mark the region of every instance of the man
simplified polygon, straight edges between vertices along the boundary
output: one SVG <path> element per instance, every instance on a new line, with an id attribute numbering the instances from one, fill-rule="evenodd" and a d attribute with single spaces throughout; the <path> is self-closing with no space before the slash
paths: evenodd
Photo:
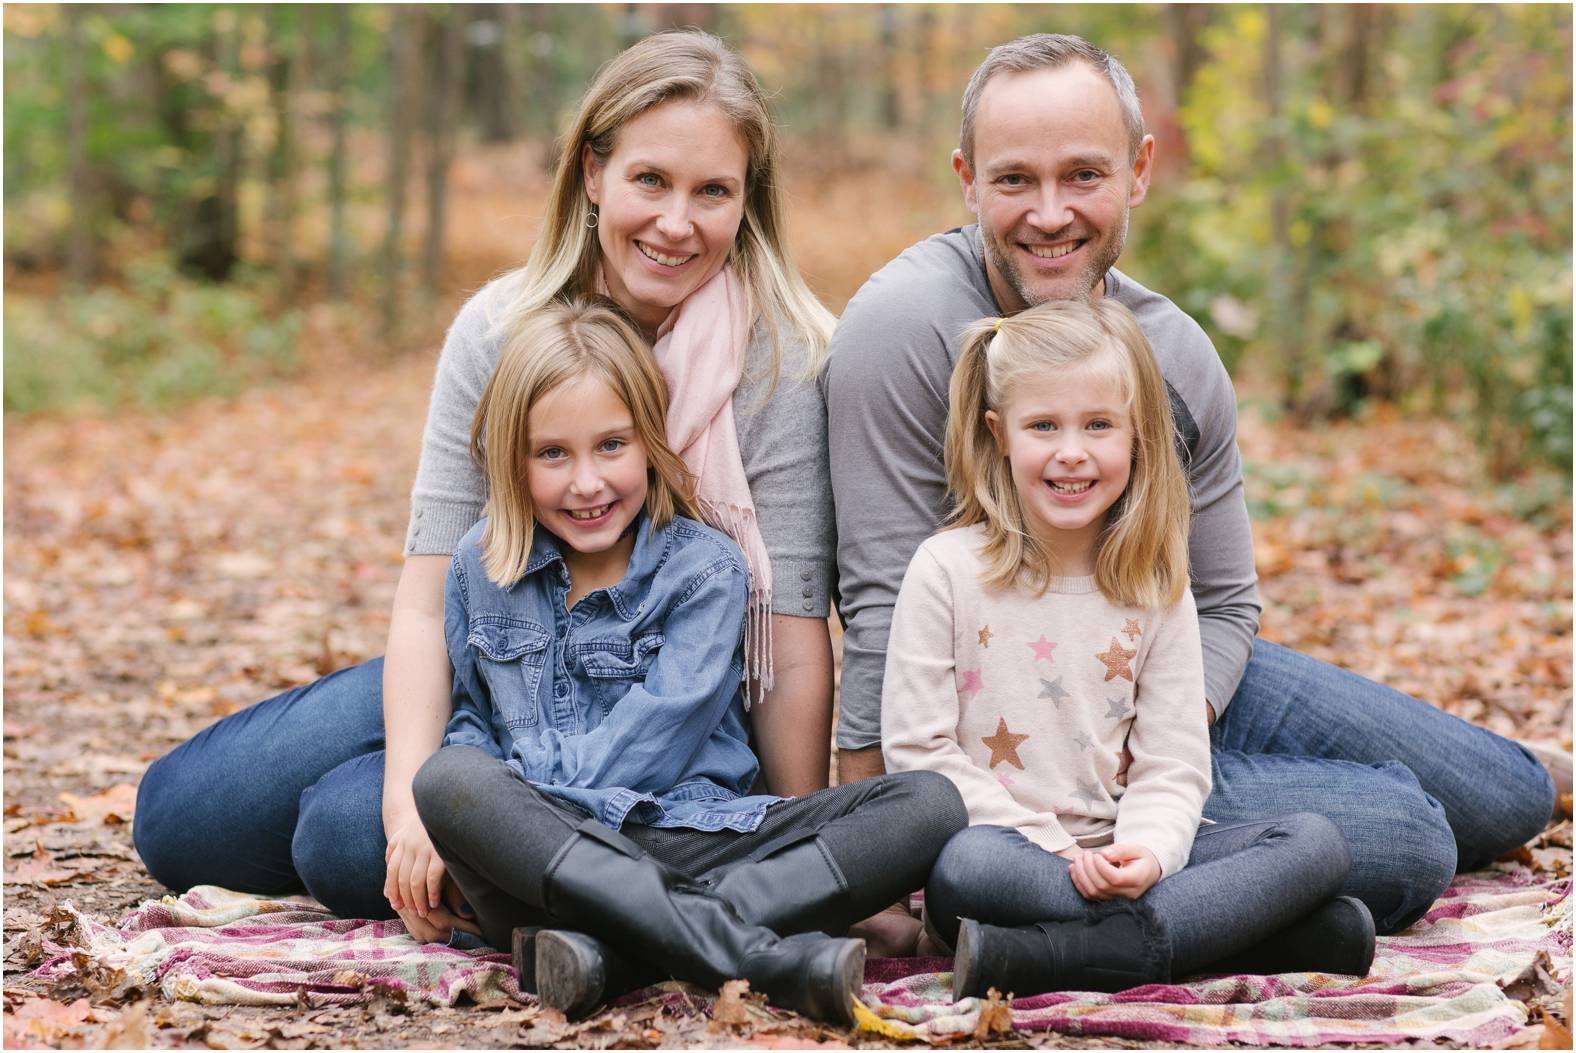
<path id="1" fill-rule="evenodd" d="M 892 609 L 909 558 L 947 512 L 942 455 L 948 381 L 966 323 L 1056 299 L 1111 295 L 1133 311 L 1155 350 L 1166 376 L 1192 493 L 1191 568 L 1203 644 L 1213 759 L 1213 789 L 1204 814 L 1217 822 L 1236 822 L 1313 810 L 1335 820 L 1349 841 L 1354 859 L 1346 891 L 1368 903 L 1380 932 L 1396 932 L 1421 916 L 1460 868 L 1477 868 L 1537 833 L 1550 815 L 1554 792 L 1545 769 L 1520 747 L 1388 688 L 1256 638 L 1260 609 L 1235 431 L 1237 406 L 1229 378 L 1204 331 L 1168 300 L 1113 269 L 1125 242 L 1129 210 L 1143 203 L 1153 168 L 1154 139 L 1146 134 L 1133 81 L 1117 60 L 1077 37 L 1041 34 L 993 48 L 965 90 L 960 146 L 952 158 L 967 204 L 979 223 L 925 239 L 874 275 L 850 302 L 836 330 L 822 381 L 828 408 L 845 638 L 837 741 L 841 782 L 879 772 L 883 665 Z"/>

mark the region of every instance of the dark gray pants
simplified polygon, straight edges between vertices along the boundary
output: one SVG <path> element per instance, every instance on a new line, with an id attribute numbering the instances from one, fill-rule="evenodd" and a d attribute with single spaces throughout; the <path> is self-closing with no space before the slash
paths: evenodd
<path id="1" fill-rule="evenodd" d="M 1294 923 L 1337 894 L 1346 878 L 1351 858 L 1343 835 L 1329 819 L 1308 812 L 1272 820 L 1203 827 L 1196 836 L 1187 866 L 1157 883 L 1142 897 L 1169 937 L 1173 975 L 1184 976 L 1204 970 L 1209 964 L 1248 947 Z M 996 826 L 974 826 L 953 837 L 938 860 L 926 889 L 927 917 L 939 936 L 955 945 L 961 917 L 998 926 L 1017 926 L 1086 919 L 1090 905 L 1071 883 L 1069 861 L 1030 842 L 1018 831 Z"/>
<path id="2" fill-rule="evenodd" d="M 847 883 L 846 925 L 868 916 L 924 885 L 937 854 L 968 821 L 961 799 L 949 779 L 931 772 L 918 772 L 878 777 L 773 804 L 757 830 L 705 832 L 625 823 L 620 832 L 661 862 L 693 879 L 770 854 L 776 847 L 812 835 L 818 837 Z M 543 907 L 543 880 L 548 865 L 590 813 L 538 790 L 507 765 L 472 747 L 440 749 L 419 771 L 413 786 L 418 810 L 434 844 L 478 918 L 485 940 L 494 947 L 509 948 L 511 929 L 521 925 L 565 924 L 565 919 L 547 919 Z"/>

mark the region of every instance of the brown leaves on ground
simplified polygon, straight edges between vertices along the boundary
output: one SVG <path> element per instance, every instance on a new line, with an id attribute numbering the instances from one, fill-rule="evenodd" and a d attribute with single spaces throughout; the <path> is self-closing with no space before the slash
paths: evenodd
<path id="1" fill-rule="evenodd" d="M 996 988 L 992 987 L 988 989 L 986 1000 L 982 1003 L 973 1036 L 978 1041 L 983 1041 L 997 1034 L 1006 1034 L 1013 1031 L 1011 1011 L 1013 994 L 1008 993 L 1005 999 Z"/>

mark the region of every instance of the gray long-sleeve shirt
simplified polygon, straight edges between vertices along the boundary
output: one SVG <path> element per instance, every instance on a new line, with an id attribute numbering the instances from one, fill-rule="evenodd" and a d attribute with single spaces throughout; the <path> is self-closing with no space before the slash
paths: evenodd
<path id="1" fill-rule="evenodd" d="M 829 610 L 834 538 L 828 474 L 824 407 L 818 387 L 802 377 L 807 368 L 806 347 L 793 339 L 781 339 L 778 380 L 772 391 L 771 345 L 766 324 L 757 322 L 746 350 L 744 375 L 732 398 L 740 453 L 773 576 L 773 613 L 825 619 Z M 438 362 L 414 487 L 405 547 L 406 554 L 453 554 L 461 538 L 479 520 L 486 497 L 485 480 L 469 449 L 471 423 L 478 403 L 496 363 L 501 343 L 490 333 L 491 307 L 507 298 L 507 275 L 484 287 L 463 306 L 451 326 Z"/>
<path id="2" fill-rule="evenodd" d="M 950 378 L 967 323 L 1001 313 L 989 287 L 978 228 L 973 225 L 930 237 L 907 250 L 868 280 L 847 306 L 836 329 L 820 384 L 826 401 L 838 540 L 839 608 L 845 624 L 837 745 L 856 750 L 880 744 L 882 681 L 893 607 L 908 563 L 922 541 L 940 525 L 947 511 L 943 450 Z M 1169 300 L 1113 270 L 1106 277 L 1106 292 L 1133 312 L 1156 353 L 1170 393 L 1190 486 L 1193 516 L 1190 534 L 1191 577 L 1204 654 L 1206 696 L 1218 713 L 1229 704 L 1250 654 L 1261 613 L 1236 440 L 1236 400 L 1229 376 L 1204 331 Z"/>

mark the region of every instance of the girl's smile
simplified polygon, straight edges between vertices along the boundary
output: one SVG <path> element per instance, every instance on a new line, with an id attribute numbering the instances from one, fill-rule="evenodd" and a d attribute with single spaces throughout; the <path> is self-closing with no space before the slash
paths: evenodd
<path id="1" fill-rule="evenodd" d="M 1000 413 L 988 411 L 985 417 L 1002 455 L 1007 458 L 1027 529 L 1055 554 L 1058 573 L 1069 576 L 1093 573 L 1095 546 L 1108 511 L 1126 490 L 1131 474 L 1133 435 L 1125 394 L 1107 362 L 1096 362 L 1017 382 Z"/>
<path id="2" fill-rule="evenodd" d="M 564 554 L 574 576 L 574 565 L 616 567 L 618 581 L 633 547 L 633 536 L 625 533 L 645 503 L 648 487 L 648 461 L 629 410 L 603 378 L 589 372 L 538 397 L 528 413 L 527 430 L 530 453 L 526 479 L 535 519 L 571 549 Z"/>

